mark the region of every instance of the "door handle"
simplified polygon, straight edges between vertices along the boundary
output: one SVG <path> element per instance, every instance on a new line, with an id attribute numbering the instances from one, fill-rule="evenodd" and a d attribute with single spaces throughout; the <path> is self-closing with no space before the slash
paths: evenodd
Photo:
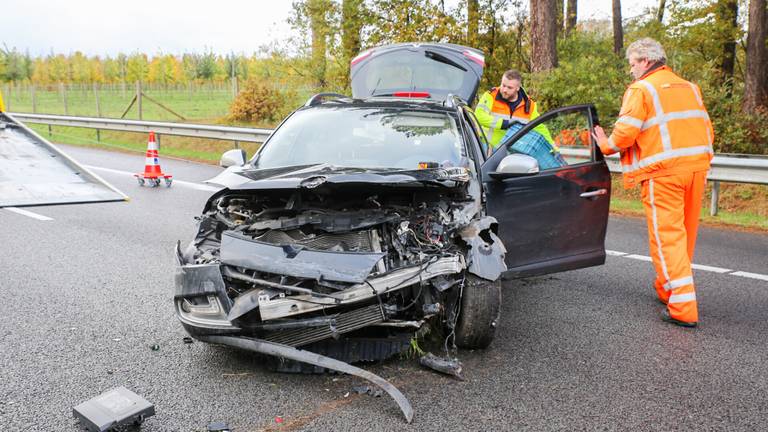
<path id="1" fill-rule="evenodd" d="M 608 194 L 607 193 L 607 189 L 603 188 L 603 189 L 594 190 L 594 191 L 585 192 L 580 194 L 580 197 L 585 198 L 589 198 L 604 195 Z"/>

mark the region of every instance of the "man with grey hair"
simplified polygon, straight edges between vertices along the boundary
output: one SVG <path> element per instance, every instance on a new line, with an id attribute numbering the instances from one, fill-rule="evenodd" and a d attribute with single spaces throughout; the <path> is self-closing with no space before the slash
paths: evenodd
<path id="1" fill-rule="evenodd" d="M 609 138 L 600 126 L 595 126 L 594 135 L 604 155 L 620 152 L 625 189 L 640 184 L 642 188 L 642 200 L 647 220 L 650 250 L 657 277 L 654 284 L 659 300 L 667 305 L 662 318 L 667 322 L 686 327 L 695 327 L 698 322 L 698 311 L 691 267 L 706 176 L 713 153 L 714 132 L 698 86 L 679 77 L 666 64 L 666 54 L 661 44 L 651 38 L 644 38 L 630 44 L 626 52 L 631 75 L 635 80 L 625 92 L 619 115 Z"/>

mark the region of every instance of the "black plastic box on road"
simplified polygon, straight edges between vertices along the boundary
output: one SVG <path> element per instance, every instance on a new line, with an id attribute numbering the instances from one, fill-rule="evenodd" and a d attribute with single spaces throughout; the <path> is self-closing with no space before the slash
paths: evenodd
<path id="1" fill-rule="evenodd" d="M 135 393 L 121 386 L 111 390 L 80 404 L 73 408 L 73 414 L 89 432 L 106 432 L 114 427 L 130 424 L 141 424 L 146 418 L 155 414 L 154 405 Z"/>

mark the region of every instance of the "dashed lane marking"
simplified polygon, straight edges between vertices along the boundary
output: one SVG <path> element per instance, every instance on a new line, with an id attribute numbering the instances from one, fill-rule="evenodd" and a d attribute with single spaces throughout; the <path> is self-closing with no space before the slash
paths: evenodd
<path id="1" fill-rule="evenodd" d="M 768 281 L 768 275 L 739 271 L 735 271 L 737 272 L 730 273 L 731 275 L 749 278 L 757 279 L 765 281 Z"/>
<path id="2" fill-rule="evenodd" d="M 18 208 L 14 207 L 5 207 L 4 209 L 15 213 L 29 217 L 35 219 L 43 221 L 49 221 L 53 220 L 52 218 L 36 213 Z"/>
<path id="3" fill-rule="evenodd" d="M 730 275 L 768 281 L 768 275 L 734 270 L 720 267 L 697 264 L 691 264 L 692 269 Z M 632 254 L 611 250 L 606 250 L 606 255 L 633 259 L 643 261 L 652 262 L 651 257 L 642 255 Z"/>
<path id="4" fill-rule="evenodd" d="M 173 179 L 173 185 L 180 185 L 180 186 L 202 191 L 213 192 L 219 191 L 222 188 L 219 188 L 202 184 L 175 179 Z M 86 165 L 85 167 L 91 169 L 99 171 L 114 173 L 114 174 L 127 175 L 133 177 L 135 173 L 119 170 L 107 168 Z"/>

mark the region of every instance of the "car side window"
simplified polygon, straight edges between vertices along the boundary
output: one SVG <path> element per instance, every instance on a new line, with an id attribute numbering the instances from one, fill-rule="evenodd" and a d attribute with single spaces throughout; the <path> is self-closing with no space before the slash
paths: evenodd
<path id="1" fill-rule="evenodd" d="M 471 125 L 475 135 L 480 145 L 480 147 L 484 157 L 487 157 L 489 153 L 489 145 L 487 139 L 474 114 L 471 109 L 465 107 L 464 112 L 466 117 Z"/>
<path id="2" fill-rule="evenodd" d="M 507 144 L 507 150 L 508 154 L 521 153 L 534 157 L 538 161 L 540 170 L 556 169 L 567 166 L 594 161 L 593 140 L 590 132 L 591 128 L 591 118 L 588 108 L 549 114 L 547 118 L 521 136 Z M 508 131 L 506 137 L 510 139 L 526 126 L 518 123 L 511 126 Z"/>

